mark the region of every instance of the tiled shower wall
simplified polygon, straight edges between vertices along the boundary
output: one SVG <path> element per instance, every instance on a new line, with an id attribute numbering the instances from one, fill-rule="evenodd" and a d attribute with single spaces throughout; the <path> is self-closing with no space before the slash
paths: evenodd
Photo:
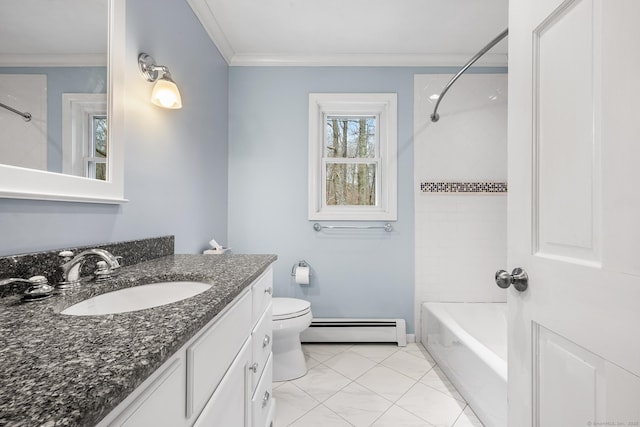
<path id="1" fill-rule="evenodd" d="M 426 301 L 449 302 L 485 302 L 506 301 L 506 292 L 495 285 L 493 277 L 496 270 L 506 268 L 507 114 L 507 74 L 469 74 L 461 77 L 451 88 L 441 102 L 439 109 L 440 120 L 433 124 L 430 119 L 438 95 L 451 77 L 450 75 L 416 75 L 414 79 L 414 160 L 415 236 L 415 294 L 416 338 L 420 337 L 420 304 Z"/>

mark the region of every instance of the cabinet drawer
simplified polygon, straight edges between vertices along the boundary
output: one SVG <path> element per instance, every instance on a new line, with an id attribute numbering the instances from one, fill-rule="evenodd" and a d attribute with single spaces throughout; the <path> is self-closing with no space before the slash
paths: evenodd
<path id="1" fill-rule="evenodd" d="M 188 347 L 186 352 L 187 360 L 187 418 L 198 413 L 209 399 L 242 346 L 251 332 L 251 293 L 247 292 L 244 296 L 227 311 L 222 314 L 193 344 Z"/>
<path id="2" fill-rule="evenodd" d="M 242 349 L 199 416 L 193 426 L 194 427 L 227 426 L 242 427 L 249 427 L 248 406 L 249 395 L 247 391 L 248 380 L 247 375 L 251 354 L 251 345 L 249 339 Z"/>
<path id="3" fill-rule="evenodd" d="M 267 417 L 265 421 L 264 427 L 274 427 L 275 420 L 276 406 L 276 399 L 272 397 L 271 402 L 271 403 Z"/>
<path id="4" fill-rule="evenodd" d="M 266 310 L 258 323 L 254 328 L 252 335 L 252 358 L 253 368 L 251 390 L 253 391 L 257 387 L 259 379 L 260 379 L 268 358 L 271 353 L 272 347 L 272 315 L 271 304 L 269 304 Z"/>
<path id="5" fill-rule="evenodd" d="M 252 286 L 252 297 L 253 301 L 252 316 L 254 324 L 260 319 L 264 311 L 270 302 L 271 302 L 273 290 L 273 273 L 271 268 L 270 268 L 262 274 L 255 282 Z"/>
<path id="6" fill-rule="evenodd" d="M 252 409 L 253 427 L 259 427 L 266 426 L 272 403 L 272 356 L 270 356 L 268 360 L 262 376 L 259 382 L 252 399 Z"/>

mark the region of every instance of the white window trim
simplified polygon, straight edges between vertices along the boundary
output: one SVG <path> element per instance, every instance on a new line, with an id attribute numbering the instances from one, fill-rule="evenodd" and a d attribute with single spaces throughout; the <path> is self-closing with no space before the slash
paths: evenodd
<path id="1" fill-rule="evenodd" d="M 393 93 L 378 93 L 374 94 L 362 93 L 310 93 L 309 98 L 309 172 L 308 187 L 309 195 L 308 220 L 383 221 L 397 221 L 397 95 Z M 378 117 L 379 153 L 380 160 L 378 173 L 379 179 L 377 206 L 324 206 L 325 192 L 325 184 L 323 180 L 323 149 L 325 129 L 324 119 L 327 115 L 370 115 Z"/>
<path id="2" fill-rule="evenodd" d="M 62 98 L 63 142 L 62 148 L 63 158 L 63 173 L 83 177 L 88 177 L 87 162 L 92 160 L 89 154 L 89 140 L 92 130 L 88 127 L 90 126 L 89 117 L 96 115 L 107 115 L 107 101 L 106 94 L 80 93 L 63 93 Z"/>

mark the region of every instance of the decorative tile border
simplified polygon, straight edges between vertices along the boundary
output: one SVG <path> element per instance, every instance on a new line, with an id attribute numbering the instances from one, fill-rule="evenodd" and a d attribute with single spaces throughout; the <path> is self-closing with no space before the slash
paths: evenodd
<path id="1" fill-rule="evenodd" d="M 424 193 L 507 193 L 507 182 L 420 182 L 420 191 Z"/>

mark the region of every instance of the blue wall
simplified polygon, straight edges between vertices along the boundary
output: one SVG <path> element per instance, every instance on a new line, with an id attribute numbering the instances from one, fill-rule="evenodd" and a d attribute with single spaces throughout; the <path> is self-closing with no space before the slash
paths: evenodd
<path id="1" fill-rule="evenodd" d="M 80 245 L 102 243 L 171 234 L 176 235 L 176 252 L 195 253 L 203 250 L 212 235 L 225 242 L 227 225 L 227 140 L 228 112 L 228 67 L 185 1 L 165 0 L 136 0 L 127 2 L 127 18 L 126 27 L 127 53 L 125 116 L 125 196 L 131 202 L 118 206 L 94 204 L 0 199 L 0 255 L 5 255 Z M 137 70 L 137 56 L 141 50 L 153 55 L 159 63 L 168 65 L 181 90 L 184 108 L 176 111 L 163 110 L 148 102 L 152 86 L 144 81 Z"/>
<path id="2" fill-rule="evenodd" d="M 62 93 L 106 93 L 107 87 L 107 71 L 105 67 L 1 67 L 0 74 L 46 74 L 47 84 L 47 170 L 53 172 L 62 172 L 62 157 Z"/>
<path id="3" fill-rule="evenodd" d="M 275 268 L 275 295 L 309 299 L 315 317 L 380 317 L 405 318 L 409 332 L 413 332 L 414 268 L 413 85 L 414 74 L 441 73 L 453 74 L 456 68 L 367 67 L 232 67 L 230 71 L 229 136 L 229 244 L 236 252 L 277 253 L 279 258 Z M 318 233 L 312 229 L 313 221 L 307 221 L 308 123 L 308 95 L 312 92 L 392 92 L 398 94 L 398 218 L 392 233 L 365 231 Z M 310 286 L 296 285 L 290 275 L 292 265 L 300 259 L 306 259 L 312 267 L 314 275 Z M 504 69 L 481 68 L 473 72 L 504 72 Z"/>

